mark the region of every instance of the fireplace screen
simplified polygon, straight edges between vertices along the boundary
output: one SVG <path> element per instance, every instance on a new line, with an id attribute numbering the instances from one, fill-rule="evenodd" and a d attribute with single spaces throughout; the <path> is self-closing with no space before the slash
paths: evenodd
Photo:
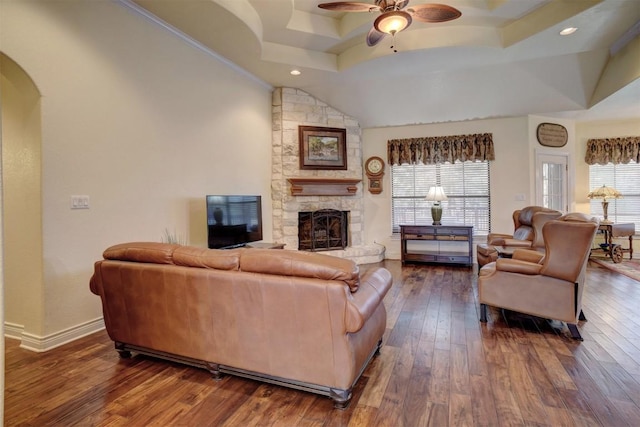
<path id="1" fill-rule="evenodd" d="M 342 211 L 330 209 L 324 209 L 311 212 L 299 212 L 298 217 L 298 223 L 299 237 L 298 246 L 299 250 L 318 251 L 337 249 L 343 249 L 348 246 L 348 221 L 349 211 Z"/>

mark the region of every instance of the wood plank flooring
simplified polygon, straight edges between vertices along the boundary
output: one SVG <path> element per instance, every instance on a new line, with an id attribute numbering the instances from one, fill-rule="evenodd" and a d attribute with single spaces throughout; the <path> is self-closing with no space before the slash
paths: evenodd
<path id="1" fill-rule="evenodd" d="M 34 353 L 20 349 L 16 340 L 6 340 L 5 426 L 415 426 L 640 426 L 640 283 L 591 264 L 583 304 L 588 321 L 579 325 L 585 342 L 571 341 L 566 328 L 558 331 L 524 317 L 505 317 L 496 309 L 490 309 L 488 324 L 478 322 L 477 272 L 464 268 L 420 265 L 403 266 L 397 261 L 380 262 L 394 274 L 394 284 L 385 300 L 389 318 L 382 353 L 370 365 L 356 387 L 350 408 L 336 411 L 328 398 L 230 376 L 216 382 L 203 370 L 139 356 L 121 361 L 104 331 L 45 353 Z"/>

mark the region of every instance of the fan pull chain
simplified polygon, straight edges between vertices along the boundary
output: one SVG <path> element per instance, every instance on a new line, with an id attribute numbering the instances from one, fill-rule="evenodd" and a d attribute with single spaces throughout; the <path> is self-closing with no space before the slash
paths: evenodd
<path id="1" fill-rule="evenodd" d="M 397 53 L 398 51 L 395 47 L 396 42 L 395 40 L 395 36 L 396 32 L 392 32 L 392 43 L 390 47 L 390 49 L 392 49 L 394 53 Z"/>

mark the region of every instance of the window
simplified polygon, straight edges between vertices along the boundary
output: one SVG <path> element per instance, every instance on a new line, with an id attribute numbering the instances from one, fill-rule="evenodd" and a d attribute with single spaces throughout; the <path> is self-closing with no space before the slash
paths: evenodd
<path id="1" fill-rule="evenodd" d="M 430 187 L 438 185 L 442 186 L 449 200 L 442 202 L 443 211 L 442 220 L 443 224 L 462 225 L 472 225 L 476 236 L 486 236 L 490 230 L 490 170 L 488 161 L 464 162 L 457 161 L 453 164 L 447 163 L 426 165 L 422 164 L 413 164 L 393 165 L 391 169 L 392 201 L 392 231 L 398 234 L 400 225 L 427 225 L 432 224 L 431 211 L 431 203 L 425 200 Z"/>
<path id="2" fill-rule="evenodd" d="M 619 199 L 610 199 L 608 209 L 608 219 L 616 223 L 627 223 L 631 222 L 635 223 L 636 230 L 636 234 L 640 234 L 640 164 L 631 161 L 629 164 L 615 164 L 609 163 L 605 165 L 594 164 L 589 166 L 589 179 L 590 189 L 592 190 L 603 185 L 614 188 L 620 192 L 623 197 Z M 590 199 L 590 213 L 595 216 L 602 218 L 603 214 L 602 203 L 602 199 Z"/>

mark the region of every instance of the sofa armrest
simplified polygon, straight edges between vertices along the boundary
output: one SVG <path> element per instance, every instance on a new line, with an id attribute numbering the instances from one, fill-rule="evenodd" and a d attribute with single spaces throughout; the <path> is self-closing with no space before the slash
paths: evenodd
<path id="1" fill-rule="evenodd" d="M 517 273 L 531 275 L 540 275 L 541 273 L 542 265 L 538 264 L 515 259 L 499 258 L 496 262 L 496 272 L 500 271 L 502 272 Z"/>
<path id="2" fill-rule="evenodd" d="M 504 239 L 504 241 L 503 246 L 516 247 L 526 248 L 530 248 L 532 244 L 532 242 L 528 240 L 512 239 Z"/>
<path id="3" fill-rule="evenodd" d="M 513 238 L 513 235 L 509 234 L 497 233 L 489 233 L 487 237 L 487 244 L 496 246 L 497 245 L 502 245 L 504 244 L 504 240 L 507 239 Z"/>
<path id="4" fill-rule="evenodd" d="M 368 271 L 361 279 L 360 286 L 357 292 L 352 293 L 348 301 L 345 321 L 346 327 L 346 332 L 351 333 L 359 331 L 365 323 L 371 316 L 382 302 L 382 301 L 392 284 L 392 277 L 390 272 L 382 267 Z"/>
<path id="5" fill-rule="evenodd" d="M 529 249 L 523 249 L 522 248 L 514 250 L 512 258 L 515 259 L 524 261 L 538 264 L 541 262 L 545 255 L 544 253 L 535 250 Z"/>
<path id="6" fill-rule="evenodd" d="M 102 286 L 100 274 L 101 271 L 100 268 L 102 261 L 97 261 L 94 265 L 94 272 L 90 280 L 89 286 L 92 293 L 99 296 L 102 294 Z"/>

